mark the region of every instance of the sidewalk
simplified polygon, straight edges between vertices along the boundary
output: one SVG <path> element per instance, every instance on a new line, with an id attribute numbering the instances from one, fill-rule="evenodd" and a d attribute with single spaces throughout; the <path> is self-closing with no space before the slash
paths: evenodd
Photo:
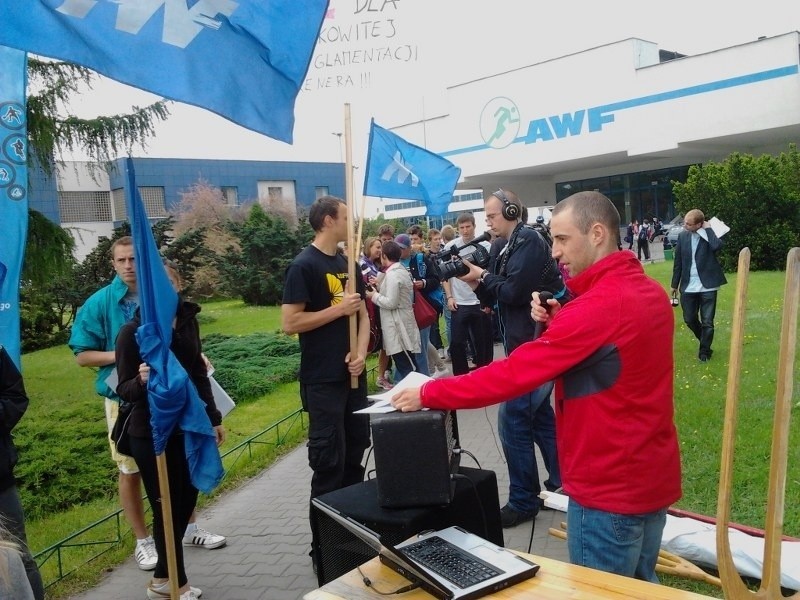
<path id="1" fill-rule="evenodd" d="M 305 593 L 318 587 L 308 554 L 311 538 L 308 517 L 308 500 L 311 472 L 307 464 L 306 447 L 302 445 L 282 458 L 270 468 L 237 489 L 225 494 L 199 513 L 198 523 L 203 527 L 228 536 L 228 546 L 214 550 L 186 548 L 186 564 L 191 585 L 203 589 L 203 600 L 299 600 Z M 484 409 L 459 411 L 458 418 L 462 447 L 474 454 L 483 469 L 495 470 L 497 476 L 501 506 L 505 503 L 508 491 L 508 478 L 496 430 L 497 406 Z M 150 574 L 138 569 L 131 557 L 105 577 L 95 588 L 73 598 L 84 600 L 145 599 Z M 543 511 L 536 520 L 532 553 L 567 561 L 566 543 L 548 535 L 547 530 L 565 519 L 565 514 L 558 511 Z M 531 521 L 504 531 L 506 547 L 527 551 L 531 530 Z M 469 456 L 464 455 L 462 463 L 466 466 L 475 466 Z"/>

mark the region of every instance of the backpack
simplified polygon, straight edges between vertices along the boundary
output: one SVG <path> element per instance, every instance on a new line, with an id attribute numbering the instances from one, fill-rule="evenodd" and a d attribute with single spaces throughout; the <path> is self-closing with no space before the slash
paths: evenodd
<path id="1" fill-rule="evenodd" d="M 644 225 L 640 227 L 638 235 L 638 239 L 641 240 L 648 240 L 649 238 L 649 226 L 644 226 Z"/>

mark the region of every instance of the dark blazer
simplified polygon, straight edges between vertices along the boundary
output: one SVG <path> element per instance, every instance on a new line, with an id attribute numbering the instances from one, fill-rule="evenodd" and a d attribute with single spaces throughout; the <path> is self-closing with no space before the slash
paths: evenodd
<path id="1" fill-rule="evenodd" d="M 715 254 L 722 248 L 723 243 L 709 226 L 705 231 L 708 237 L 708 241 L 700 238 L 694 258 L 702 285 L 707 288 L 716 288 L 727 283 L 725 276 Z M 684 230 L 679 234 L 674 251 L 674 261 L 671 287 L 684 292 L 689 283 L 693 258 L 692 251 L 691 232 Z"/>

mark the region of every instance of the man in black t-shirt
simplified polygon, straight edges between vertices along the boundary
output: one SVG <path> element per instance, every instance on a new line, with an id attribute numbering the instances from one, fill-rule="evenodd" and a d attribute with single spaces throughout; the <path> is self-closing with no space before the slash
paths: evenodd
<path id="1" fill-rule="evenodd" d="M 369 422 L 367 415 L 353 415 L 354 411 L 366 407 L 366 378 L 364 370 L 369 338 L 369 319 L 364 300 L 365 289 L 361 276 L 355 278 L 354 289 L 348 283 L 348 259 L 337 252 L 337 244 L 347 238 L 347 206 L 339 199 L 328 195 L 315 201 L 309 209 L 309 222 L 315 232 L 315 239 L 294 260 L 286 271 L 282 310 L 282 330 L 288 334 L 299 334 L 301 357 L 299 380 L 302 405 L 309 415 L 308 458 L 312 471 L 311 498 L 363 481 L 363 456 L 370 443 Z M 355 314 L 358 321 L 358 356 L 350 357 L 348 317 Z M 358 388 L 351 389 L 351 376 L 358 377 Z"/>

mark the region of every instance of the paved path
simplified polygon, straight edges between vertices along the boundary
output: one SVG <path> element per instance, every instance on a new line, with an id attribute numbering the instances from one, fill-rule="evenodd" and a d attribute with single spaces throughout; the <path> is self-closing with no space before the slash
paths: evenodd
<path id="1" fill-rule="evenodd" d="M 297 600 L 318 585 L 308 555 L 311 537 L 308 519 L 308 498 L 311 472 L 307 464 L 306 447 L 300 446 L 259 475 L 235 490 L 222 495 L 211 505 L 200 512 L 198 521 L 204 528 L 227 535 L 228 546 L 214 550 L 186 548 L 186 564 L 191 584 L 202 589 L 204 600 Z M 501 506 L 507 498 L 508 477 L 496 433 L 496 406 L 487 409 L 459 411 L 459 430 L 463 447 L 473 453 L 484 469 L 494 470 L 497 475 Z M 83 600 L 144 599 L 150 574 L 139 570 L 132 558 L 108 574 L 96 587 L 74 598 Z M 547 529 L 564 520 L 564 513 L 544 510 L 536 521 L 532 552 L 566 561 L 566 543 L 547 535 Z M 527 550 L 531 529 L 531 521 L 504 531 L 506 547 Z M 463 456 L 464 466 L 474 466 L 469 456 Z"/>

